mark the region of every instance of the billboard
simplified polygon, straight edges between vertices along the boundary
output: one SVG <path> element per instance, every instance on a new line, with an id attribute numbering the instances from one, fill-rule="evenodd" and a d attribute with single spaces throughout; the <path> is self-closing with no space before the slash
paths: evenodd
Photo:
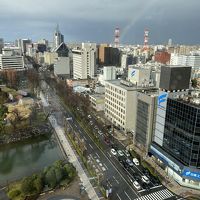
<path id="1" fill-rule="evenodd" d="M 131 77 L 134 77 L 136 74 L 136 70 L 134 69 L 132 70 L 131 71 L 131 75 L 130 73 Z"/>
<path id="2" fill-rule="evenodd" d="M 183 176 L 194 179 L 200 180 L 200 172 L 193 172 L 188 169 L 184 169 L 186 170 L 183 170 L 182 175 Z"/>
<path id="3" fill-rule="evenodd" d="M 166 111 L 167 103 L 168 93 L 166 92 L 160 91 L 157 99 L 157 108 L 156 123 L 155 128 L 154 141 L 161 146 L 163 146 L 163 139 L 164 133 L 165 121 Z"/>
<path id="4" fill-rule="evenodd" d="M 167 102 L 168 94 L 167 92 L 161 92 L 163 91 L 159 92 L 158 100 L 157 104 L 158 102 L 158 108 L 165 109 L 166 111 L 166 106 Z"/>

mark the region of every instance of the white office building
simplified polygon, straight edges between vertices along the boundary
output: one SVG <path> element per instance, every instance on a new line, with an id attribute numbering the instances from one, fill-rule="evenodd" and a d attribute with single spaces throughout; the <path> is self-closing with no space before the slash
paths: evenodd
<path id="1" fill-rule="evenodd" d="M 175 65 L 190 66 L 194 69 L 200 69 L 200 54 L 196 54 L 193 52 L 189 55 L 183 55 L 175 54 L 171 54 L 170 63 L 170 65 Z"/>
<path id="2" fill-rule="evenodd" d="M 105 84 L 105 115 L 113 124 L 119 128 L 124 131 L 135 131 L 136 114 L 137 104 L 136 102 L 137 98 L 137 91 L 136 87 L 133 86 L 133 84 L 127 81 L 121 80 L 114 80 L 110 81 L 106 81 Z"/>
<path id="3" fill-rule="evenodd" d="M 96 44 L 94 43 L 82 43 L 82 48 L 80 49 L 74 49 L 72 50 L 73 56 L 73 78 L 76 79 L 87 79 L 89 75 L 90 78 L 94 78 L 94 77 L 96 73 Z"/>
<path id="4" fill-rule="evenodd" d="M 23 56 L 15 55 L 13 50 L 11 49 L 3 49 L 2 52 L 2 54 L 0 54 L 0 70 L 7 70 L 11 69 L 16 70 L 23 70 L 25 67 L 24 62 L 24 58 Z"/>

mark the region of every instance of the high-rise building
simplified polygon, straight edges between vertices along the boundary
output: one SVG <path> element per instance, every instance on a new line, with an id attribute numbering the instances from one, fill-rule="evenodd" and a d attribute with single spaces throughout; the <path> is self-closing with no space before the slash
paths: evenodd
<path id="1" fill-rule="evenodd" d="M 153 89 L 138 91 L 137 94 L 137 101 L 136 126 L 136 130 L 134 135 L 135 137 L 135 142 L 134 142 L 137 147 L 146 152 L 148 152 L 150 145 L 152 141 L 152 137 L 155 124 L 156 114 L 156 102 L 158 94 L 158 89 L 156 88 L 151 88 Z"/>
<path id="2" fill-rule="evenodd" d="M 171 37 L 168 41 L 168 47 L 171 47 L 172 45 L 172 41 Z"/>
<path id="3" fill-rule="evenodd" d="M 157 112 L 156 117 L 155 130 L 153 138 L 153 142 L 150 148 L 150 151 L 153 155 L 165 169 L 169 176 L 173 177 L 178 183 L 184 186 L 193 188 L 200 189 L 200 125 L 200 95 L 198 94 L 193 95 L 191 91 L 188 90 L 190 81 L 191 67 L 176 67 L 170 66 L 161 68 L 160 89 L 157 101 Z"/>
<path id="4" fill-rule="evenodd" d="M 112 65 L 116 66 L 119 66 L 120 62 L 120 52 L 118 48 L 109 47 L 107 44 L 101 44 L 98 49 L 98 61 L 100 65 L 109 66 L 109 65 L 114 66 Z"/>
<path id="5" fill-rule="evenodd" d="M 74 49 L 72 50 L 73 56 L 73 78 L 78 79 L 86 79 L 89 77 L 93 79 L 96 73 L 96 44 L 94 43 L 82 43 L 82 48 L 80 49 Z"/>
<path id="6" fill-rule="evenodd" d="M 62 35 L 59 29 L 59 25 L 57 23 L 57 26 L 53 36 L 53 48 L 55 48 L 59 47 L 60 44 L 64 42 L 64 35 Z"/>
<path id="7" fill-rule="evenodd" d="M 134 64 L 134 60 L 133 55 L 123 54 L 121 56 L 121 68 L 126 69 L 127 69 L 128 65 L 136 64 L 136 61 Z"/>
<path id="8" fill-rule="evenodd" d="M 3 47 L 4 49 L 4 42 L 3 38 L 0 38 L 0 55 L 2 52 Z"/>
<path id="9" fill-rule="evenodd" d="M 189 55 L 172 54 L 171 55 L 170 64 L 173 65 L 179 65 L 190 66 L 194 69 L 200 69 L 200 54 L 194 52 Z"/>

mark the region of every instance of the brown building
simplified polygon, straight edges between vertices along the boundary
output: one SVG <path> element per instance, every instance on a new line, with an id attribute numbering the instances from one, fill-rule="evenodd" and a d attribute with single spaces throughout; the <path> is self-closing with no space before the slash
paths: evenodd
<path id="1" fill-rule="evenodd" d="M 155 53 L 154 60 L 157 62 L 164 64 L 168 64 L 170 62 L 170 58 L 171 54 L 165 51 L 156 51 Z"/>
<path id="2" fill-rule="evenodd" d="M 120 64 L 120 52 L 118 48 L 109 47 L 107 44 L 101 44 L 98 49 L 98 63 L 101 65 L 105 65 L 107 66 L 112 65 L 119 66 Z"/>

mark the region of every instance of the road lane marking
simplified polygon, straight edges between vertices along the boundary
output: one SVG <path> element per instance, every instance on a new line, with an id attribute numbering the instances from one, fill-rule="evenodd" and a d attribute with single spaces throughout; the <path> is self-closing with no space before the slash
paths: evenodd
<path id="1" fill-rule="evenodd" d="M 125 192 L 127 191 L 124 191 L 125 195 L 131 200 L 131 199 L 127 193 Z"/>
<path id="2" fill-rule="evenodd" d="M 124 181 L 127 185 L 138 198 L 139 196 L 131 186 L 121 173 L 109 158 L 110 157 L 112 157 L 108 152 L 107 152 L 109 156 L 109 157 L 108 157 L 105 152 L 102 151 L 94 141 L 84 128 L 83 129 L 83 134 L 87 134 L 87 135 L 97 148 L 107 160 L 113 167 Z M 98 155 L 98 158 L 99 156 L 96 152 L 96 155 Z M 75 121 L 77 120 L 75 119 L 74 119 Z"/>
<path id="3" fill-rule="evenodd" d="M 108 168 L 106 164 L 104 163 L 105 168 L 108 170 Z"/>
<path id="4" fill-rule="evenodd" d="M 143 189 L 137 192 L 139 192 L 140 193 L 145 191 L 147 190 Z"/>
<path id="5" fill-rule="evenodd" d="M 118 185 L 119 183 L 119 182 L 114 175 L 113 178 L 117 183 Z"/>
<path id="6" fill-rule="evenodd" d="M 118 194 L 117 192 L 116 194 L 119 199 L 120 200 L 122 200 Z"/>
<path id="7" fill-rule="evenodd" d="M 86 142 L 87 140 L 87 139 L 84 135 L 83 137 Z M 81 132 L 80 131 L 80 133 L 81 133 Z"/>
<path id="8" fill-rule="evenodd" d="M 89 145 L 92 150 L 93 148 L 91 144 L 90 143 Z"/>
<path id="9" fill-rule="evenodd" d="M 99 153 L 96 153 L 97 157 L 99 158 L 101 157 L 97 154 Z"/>
<path id="10" fill-rule="evenodd" d="M 149 189 L 153 189 L 158 188 L 164 186 L 162 185 L 157 185 L 159 186 L 155 186 Z"/>

